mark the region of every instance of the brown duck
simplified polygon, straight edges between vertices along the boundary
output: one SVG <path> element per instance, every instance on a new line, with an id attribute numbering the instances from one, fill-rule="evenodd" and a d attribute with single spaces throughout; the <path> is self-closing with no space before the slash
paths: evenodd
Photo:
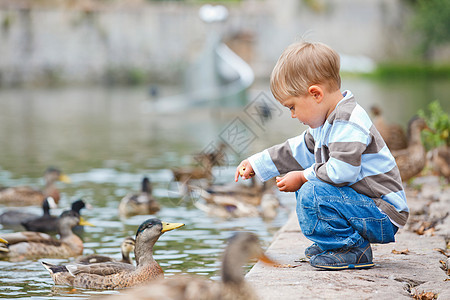
<path id="1" fill-rule="evenodd" d="M 274 180 L 264 182 L 263 184 L 256 184 L 256 178 L 252 177 L 252 183 L 250 186 L 242 184 L 220 185 L 212 185 L 207 189 L 200 189 L 199 194 L 206 202 L 198 201 L 194 203 L 196 207 L 210 215 L 224 218 L 243 217 L 253 217 L 261 215 L 269 219 L 276 214 L 279 206 L 279 201 L 273 190 Z"/>
<path id="2" fill-rule="evenodd" d="M 204 151 L 200 153 L 194 154 L 194 159 L 198 164 L 195 166 L 185 166 L 173 168 L 171 169 L 175 180 L 181 184 L 180 191 L 183 195 L 189 195 L 191 192 L 190 182 L 193 180 L 205 179 L 210 185 L 213 181 L 213 177 L 212 170 L 214 166 L 220 166 L 226 164 L 226 153 L 225 155 L 226 143 L 220 143 L 217 148 L 210 151 Z"/>
<path id="3" fill-rule="evenodd" d="M 408 126 L 408 147 L 405 149 L 394 151 L 392 153 L 395 159 L 400 172 L 401 177 L 402 181 L 407 181 L 417 175 L 422 171 L 425 166 L 426 162 L 426 151 L 424 146 L 421 140 L 421 131 L 427 128 L 426 122 L 421 118 L 416 117 L 411 119 Z"/>
<path id="4" fill-rule="evenodd" d="M 90 264 L 104 262 L 109 262 L 113 261 L 125 263 L 132 264 L 132 259 L 131 261 L 130 253 L 134 251 L 135 247 L 135 242 L 134 238 L 130 237 L 126 237 L 122 243 L 121 244 L 121 252 L 122 258 L 121 260 L 117 260 L 109 256 L 101 255 L 97 254 L 93 254 L 77 258 L 75 262 L 81 264 Z"/>
<path id="5" fill-rule="evenodd" d="M 160 206 L 157 200 L 153 197 L 152 192 L 152 186 L 150 181 L 148 177 L 144 177 L 142 181 L 142 185 L 140 193 L 134 193 L 126 195 L 121 201 L 119 205 L 119 214 L 123 217 L 127 217 L 135 215 L 150 214 L 154 214 L 160 210 Z"/>
<path id="6" fill-rule="evenodd" d="M 120 295 L 110 297 L 114 299 L 157 300 L 164 299 L 169 300 L 182 299 L 220 299 L 241 300 L 258 299 L 252 288 L 245 282 L 242 267 L 250 258 L 258 258 L 262 261 L 269 264 L 276 264 L 265 255 L 259 243 L 259 239 L 255 234 L 247 232 L 241 232 L 235 234 L 229 241 L 222 260 L 221 281 L 215 282 L 196 277 L 184 276 L 178 276 L 167 279 L 158 280 L 144 286 L 135 288 Z"/>
<path id="7" fill-rule="evenodd" d="M 7 251 L 0 252 L 0 258 L 7 258 L 13 260 L 21 260 L 25 258 L 40 258 L 45 257 L 64 258 L 81 255 L 83 251 L 83 243 L 81 239 L 71 231 L 77 225 L 86 225 L 91 226 L 93 225 L 83 220 L 76 212 L 70 211 L 65 211 L 60 216 L 58 220 L 58 225 L 60 238 L 56 239 L 49 235 L 44 233 L 26 231 L 20 232 L 1 234 L 2 238 L 8 241 Z"/>
<path id="8" fill-rule="evenodd" d="M 14 187 L 4 188 L 0 190 L 0 203 L 7 205 L 21 206 L 34 205 L 38 205 L 42 204 L 45 198 L 51 196 L 57 204 L 60 199 L 60 194 L 58 189 L 56 188 L 55 183 L 57 181 L 61 181 L 67 183 L 71 182 L 70 181 L 69 177 L 56 168 L 50 167 L 45 171 L 44 178 L 45 182 L 45 186 L 43 190 L 38 190 L 28 186 L 20 186 Z"/>
<path id="9" fill-rule="evenodd" d="M 128 263 L 114 262 L 97 263 L 86 265 L 78 264 L 60 265 L 58 266 L 43 262 L 42 263 L 49 272 L 55 284 L 63 284 L 83 288 L 108 289 L 118 289 L 125 288 L 149 282 L 153 280 L 164 276 L 162 269 L 153 257 L 153 246 L 161 235 L 165 232 L 184 226 L 184 224 L 178 223 L 170 223 L 162 222 L 158 219 L 148 219 L 139 226 L 136 235 L 135 253 L 136 267 Z"/>
<path id="10" fill-rule="evenodd" d="M 396 124 L 388 124 L 383 118 L 381 109 L 375 105 L 371 107 L 371 112 L 373 116 L 373 123 L 383 138 L 386 144 L 391 151 L 396 150 L 405 149 L 408 143 L 405 131 L 400 125 Z"/>

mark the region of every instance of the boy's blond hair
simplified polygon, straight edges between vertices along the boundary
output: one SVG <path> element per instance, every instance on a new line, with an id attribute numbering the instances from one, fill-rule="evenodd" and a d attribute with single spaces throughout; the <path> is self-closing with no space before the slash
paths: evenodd
<path id="1" fill-rule="evenodd" d="M 322 84 L 326 85 L 327 91 L 330 92 L 340 89 L 341 81 L 339 73 L 340 65 L 340 59 L 338 53 L 328 46 L 322 43 L 298 42 L 287 47 L 283 52 L 277 62 L 272 72 L 270 82 L 271 90 L 275 98 L 279 101 L 284 100 L 293 96 L 303 96 L 307 94 L 309 86 L 316 84 Z"/>

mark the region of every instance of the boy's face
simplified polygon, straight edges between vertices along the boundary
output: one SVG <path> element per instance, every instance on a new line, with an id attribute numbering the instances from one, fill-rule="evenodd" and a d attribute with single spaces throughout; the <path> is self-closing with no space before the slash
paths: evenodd
<path id="1" fill-rule="evenodd" d="M 308 94 L 304 96 L 296 96 L 290 97 L 284 100 L 280 101 L 281 104 L 291 110 L 291 117 L 298 119 L 302 123 L 312 128 L 316 128 L 322 126 L 326 119 L 328 110 L 324 108 L 324 106 L 314 98 L 314 95 Z"/>

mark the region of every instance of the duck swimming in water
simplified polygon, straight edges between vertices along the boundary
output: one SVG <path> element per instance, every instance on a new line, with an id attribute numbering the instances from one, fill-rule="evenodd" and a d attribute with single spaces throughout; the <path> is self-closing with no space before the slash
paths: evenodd
<path id="1" fill-rule="evenodd" d="M 75 262 L 81 264 L 90 264 L 104 262 L 109 262 L 113 261 L 125 263 L 132 264 L 132 261 L 130 255 L 131 252 L 134 252 L 135 246 L 135 242 L 134 238 L 130 237 L 128 237 L 124 239 L 124 240 L 121 244 L 121 252 L 122 258 L 121 260 L 117 260 L 109 256 L 94 254 L 84 256 L 77 258 Z"/>
<path id="2" fill-rule="evenodd" d="M 21 206 L 34 205 L 41 205 L 46 197 L 51 196 L 57 204 L 60 199 L 60 194 L 58 189 L 56 188 L 55 183 L 57 181 L 61 181 L 66 183 L 70 183 L 70 179 L 67 175 L 63 174 L 60 170 L 56 168 L 50 167 L 45 171 L 44 178 L 45 182 L 45 186 L 43 190 L 38 190 L 28 186 L 21 186 L 4 188 L 0 190 L 0 203 L 7 205 Z"/>
<path id="3" fill-rule="evenodd" d="M 135 253 L 136 267 L 128 263 L 114 262 L 97 263 L 86 265 L 79 264 L 55 265 L 46 262 L 42 262 L 43 266 L 48 270 L 55 284 L 63 284 L 83 288 L 108 289 L 120 289 L 143 284 L 164 276 L 163 270 L 153 258 L 153 250 L 154 244 L 163 233 L 185 226 L 181 223 L 167 223 L 157 219 L 148 219 L 140 225 L 137 231 L 135 241 Z"/>
<path id="4" fill-rule="evenodd" d="M 229 241 L 224 253 L 222 260 L 221 281 L 213 281 L 203 279 L 205 278 L 186 276 L 174 276 L 170 278 L 157 280 L 143 286 L 132 289 L 121 294 L 113 296 L 107 299 L 159 300 L 162 299 L 168 300 L 189 299 L 213 299 L 248 300 L 257 299 L 257 296 L 253 289 L 245 282 L 242 266 L 253 258 L 258 258 L 262 261 L 271 265 L 276 263 L 266 256 L 260 245 L 258 237 L 254 234 L 249 232 L 238 232 Z"/>
<path id="5" fill-rule="evenodd" d="M 1 238 L 2 238 L 8 241 L 7 251 L 0 252 L 0 258 L 5 258 L 13 260 L 21 260 L 25 258 L 33 258 L 33 259 L 45 257 L 64 258 L 81 255 L 83 251 L 83 243 L 81 239 L 72 232 L 72 228 L 79 224 L 93 226 L 93 225 L 83 220 L 76 212 L 70 211 L 64 211 L 58 219 L 58 225 L 60 238 L 56 239 L 49 235 L 44 233 L 34 232 L 29 231 L 1 234 Z"/>
<path id="6" fill-rule="evenodd" d="M 47 218 L 51 217 L 50 213 L 50 209 L 56 209 L 57 205 L 52 197 L 46 197 L 43 202 L 42 205 L 43 214 L 40 216 L 36 214 L 22 211 L 24 209 L 13 209 L 6 211 L 0 215 L 0 224 L 8 226 L 20 226 L 23 222 L 27 222 L 34 219 L 41 218 L 47 219 Z"/>
<path id="7" fill-rule="evenodd" d="M 54 233 L 58 232 L 58 220 L 59 218 L 55 216 L 51 216 L 50 214 L 44 214 L 43 216 L 26 221 L 21 223 L 24 228 L 29 231 L 40 232 L 50 233 Z M 80 199 L 73 202 L 71 206 L 71 210 L 80 215 L 80 212 L 82 208 L 86 207 L 87 204 L 81 199 Z M 74 230 L 81 225 L 78 225 L 72 229 Z"/>
<path id="8" fill-rule="evenodd" d="M 142 187 L 140 193 L 134 193 L 126 195 L 121 201 L 119 205 L 119 214 L 123 217 L 127 217 L 135 215 L 150 214 L 154 214 L 160 210 L 160 206 L 156 199 L 152 196 L 152 188 L 151 183 L 148 177 L 144 177 L 142 181 Z"/>

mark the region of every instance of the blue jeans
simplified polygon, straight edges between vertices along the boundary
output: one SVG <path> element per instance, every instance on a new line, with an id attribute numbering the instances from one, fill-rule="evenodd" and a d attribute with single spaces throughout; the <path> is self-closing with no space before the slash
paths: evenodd
<path id="1" fill-rule="evenodd" d="M 296 192 L 297 204 L 296 210 L 300 226 L 303 233 L 306 237 L 319 245 L 324 250 L 355 247 L 360 246 L 366 239 L 371 243 L 387 243 L 396 241 L 394 236 L 398 229 L 395 225 L 393 225 L 387 216 L 378 209 L 372 199 L 362 194 L 358 193 L 350 187 L 336 187 L 321 181 L 318 178 L 307 182 Z"/>

